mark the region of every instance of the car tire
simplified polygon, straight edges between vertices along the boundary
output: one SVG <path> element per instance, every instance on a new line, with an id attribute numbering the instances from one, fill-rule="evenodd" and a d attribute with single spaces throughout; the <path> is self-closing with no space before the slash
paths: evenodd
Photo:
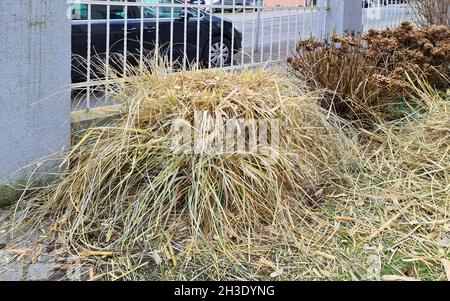
<path id="1" fill-rule="evenodd" d="M 220 60 L 220 48 L 221 40 L 220 36 L 216 36 L 212 38 L 211 43 L 206 45 L 203 51 L 202 60 L 203 66 L 207 68 L 211 65 L 211 68 L 216 68 L 222 66 L 229 66 L 231 63 L 232 52 L 231 47 L 231 42 L 227 38 L 223 37 L 223 48 L 222 53 L 224 62 L 221 65 Z M 209 47 L 211 44 L 211 64 L 209 61 L 210 54 L 209 53 Z"/>

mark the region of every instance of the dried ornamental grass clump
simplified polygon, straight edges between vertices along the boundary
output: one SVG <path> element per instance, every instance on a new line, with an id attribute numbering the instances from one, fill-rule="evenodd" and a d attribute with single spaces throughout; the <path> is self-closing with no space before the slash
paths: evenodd
<path id="1" fill-rule="evenodd" d="M 69 245 L 78 250 L 106 250 L 123 254 L 137 250 L 167 247 L 167 244 L 178 243 L 178 259 L 195 249 L 212 244 L 230 258 L 241 258 L 251 245 L 269 245 L 276 241 L 295 242 L 300 207 L 317 205 L 336 189 L 335 183 L 342 184 L 346 180 L 342 175 L 351 163 L 356 147 L 344 132 L 350 130 L 343 121 L 324 112 L 317 104 L 314 96 L 306 93 L 279 76 L 261 71 L 252 72 L 197 71 L 170 73 L 153 65 L 152 72 L 136 70 L 136 76 L 129 78 L 122 84 L 116 97 L 124 102 L 127 111 L 122 118 L 109 126 L 90 129 L 79 143 L 70 152 L 65 159 L 68 169 L 59 181 L 46 189 L 29 195 L 20 200 L 17 206 L 24 211 L 15 222 L 35 226 L 45 219 L 50 219 L 57 234 L 63 233 Z M 216 134 L 224 132 L 221 121 L 230 122 L 236 118 L 243 120 L 266 120 L 278 122 L 279 142 L 259 145 L 263 152 L 242 152 L 235 149 L 224 151 L 204 149 L 201 144 L 189 150 L 190 143 L 181 144 L 181 151 L 173 148 L 178 133 L 173 126 L 175 120 L 188 125 L 188 132 L 203 138 L 202 143 L 217 139 Z M 201 127 L 194 127 L 197 112 L 214 118 L 200 120 Z M 277 138 L 272 126 L 269 135 L 271 142 Z M 206 126 L 213 119 L 213 128 Z M 238 246 L 232 253 L 229 249 L 233 246 Z M 245 137 L 250 138 L 251 134 L 246 132 Z M 244 146 L 250 144 L 245 139 Z"/>

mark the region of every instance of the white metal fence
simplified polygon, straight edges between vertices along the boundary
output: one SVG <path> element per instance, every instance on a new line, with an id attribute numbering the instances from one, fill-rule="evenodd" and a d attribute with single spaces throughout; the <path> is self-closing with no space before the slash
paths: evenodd
<path id="1" fill-rule="evenodd" d="M 284 61 L 299 40 L 311 37 L 322 37 L 327 27 L 327 1 L 321 0 L 144 0 L 67 0 L 70 5 L 68 16 L 72 21 L 72 87 L 77 94 L 73 103 L 73 109 L 85 109 L 105 103 L 105 95 L 99 102 L 99 95 L 94 92 L 101 82 L 110 80 L 113 71 L 127 75 L 127 66 L 143 64 L 148 56 L 162 57 L 172 68 L 188 68 L 193 64 L 198 64 L 205 68 L 240 68 Z M 413 13 L 408 0 L 362 0 L 363 10 L 363 28 L 366 32 L 370 28 L 380 29 L 397 27 L 402 21 L 413 19 Z"/>
<path id="2" fill-rule="evenodd" d="M 371 29 L 377 29 L 394 28 L 401 24 L 404 21 L 409 21 L 413 20 L 414 15 L 410 0 L 362 0 L 363 8 L 363 27 L 364 31 Z"/>
<path id="3" fill-rule="evenodd" d="M 290 0 L 276 5 L 274 1 L 268 4 L 263 0 L 83 0 L 68 0 L 70 4 L 69 16 L 72 20 L 72 48 L 73 60 L 72 75 L 72 89 L 83 89 L 82 98 L 74 106 L 89 109 L 96 97 L 91 95 L 94 86 L 110 77 L 109 69 L 127 74 L 127 65 L 142 64 L 148 55 L 163 57 L 168 64 L 176 68 L 187 68 L 194 62 L 206 68 L 239 68 L 283 61 L 300 39 L 318 35 L 323 30 L 325 20 L 323 12 L 326 8 L 314 4 L 314 0 Z"/>

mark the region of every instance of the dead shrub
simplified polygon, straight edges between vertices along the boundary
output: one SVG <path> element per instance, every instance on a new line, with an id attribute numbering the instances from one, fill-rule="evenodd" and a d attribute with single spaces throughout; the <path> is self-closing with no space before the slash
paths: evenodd
<path id="1" fill-rule="evenodd" d="M 422 73 L 430 84 L 439 89 L 446 87 L 447 83 L 446 79 L 449 75 L 450 53 L 450 29 L 445 26 L 434 26 L 424 29 L 416 29 L 408 22 L 403 22 L 401 26 L 393 30 L 370 30 L 368 34 L 359 39 L 349 36 L 332 36 L 329 42 L 320 42 L 313 39 L 302 41 L 297 45 L 296 54 L 288 59 L 289 66 L 294 75 L 306 81 L 312 89 L 322 88 L 332 92 L 331 96 L 325 97 L 327 108 L 335 111 L 342 117 L 352 120 L 359 120 L 392 117 L 398 113 L 391 110 L 396 104 L 405 102 L 405 97 L 413 92 L 408 87 L 408 73 Z"/>
<path id="2" fill-rule="evenodd" d="M 377 70 L 376 79 L 380 85 L 386 85 L 394 89 L 404 89 L 407 84 L 407 79 L 406 72 L 422 73 L 429 83 L 439 89 L 444 88 L 448 83 L 446 79 L 450 74 L 450 27 L 434 25 L 428 28 L 420 28 L 416 29 L 408 22 L 404 22 L 397 28 L 393 30 L 370 30 L 368 34 L 362 38 L 367 44 L 367 48 L 364 54 L 365 62 L 375 66 Z"/>
<path id="3" fill-rule="evenodd" d="M 450 26 L 450 0 L 412 0 L 410 4 L 413 8 L 416 13 L 416 16 L 421 26 L 428 27 L 434 25 L 441 25 Z"/>
<path id="4" fill-rule="evenodd" d="M 295 56 L 288 58 L 287 62 L 290 66 L 291 72 L 302 81 L 306 82 L 311 89 L 326 89 L 325 96 L 323 100 L 325 107 L 339 113 L 340 116 L 350 120 L 369 118 L 373 117 L 374 115 L 371 109 L 377 105 L 380 92 L 377 84 L 371 80 L 376 72 L 375 67 L 361 63 L 365 60 L 364 53 L 364 49 L 360 41 L 352 37 L 345 37 L 333 36 L 330 43 L 320 42 L 314 39 L 310 39 L 302 41 L 297 45 Z"/>

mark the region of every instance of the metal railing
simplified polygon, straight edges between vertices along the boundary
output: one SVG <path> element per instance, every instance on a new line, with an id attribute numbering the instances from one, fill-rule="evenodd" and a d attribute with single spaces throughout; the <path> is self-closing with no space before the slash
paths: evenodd
<path id="1" fill-rule="evenodd" d="M 412 21 L 414 17 L 414 12 L 409 0 L 362 0 L 363 10 L 363 27 L 364 31 L 371 29 L 379 29 L 394 28 L 400 25 L 404 21 Z"/>
<path id="2" fill-rule="evenodd" d="M 193 64 L 198 64 L 205 68 L 240 68 L 284 61 L 299 40 L 320 35 L 325 27 L 325 7 L 317 6 L 312 0 L 290 0 L 266 3 L 262 0 L 68 0 L 70 8 L 69 16 L 72 20 L 72 52 L 73 56 L 72 79 L 72 89 L 80 91 L 73 109 L 88 109 L 95 105 L 90 101 L 99 98 L 91 92 L 103 81 L 108 81 L 110 77 L 108 69 L 127 74 L 127 66 L 143 64 L 148 56 L 163 57 L 171 68 L 188 68 Z M 103 66 L 99 72 L 99 65 Z"/>

